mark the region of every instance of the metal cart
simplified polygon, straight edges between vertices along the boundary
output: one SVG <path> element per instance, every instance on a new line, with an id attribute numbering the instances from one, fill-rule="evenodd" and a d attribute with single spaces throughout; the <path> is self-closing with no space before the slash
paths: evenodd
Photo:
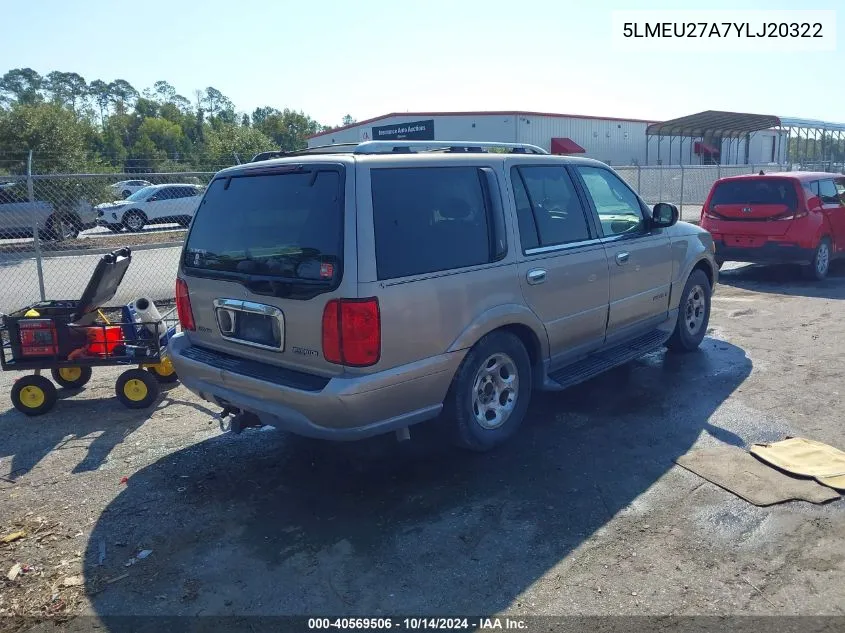
<path id="1" fill-rule="evenodd" d="M 178 321 L 173 308 L 154 321 L 142 321 L 138 319 L 131 305 L 107 309 L 104 304 L 113 298 L 131 261 L 130 248 L 123 248 L 102 256 L 80 300 L 55 300 L 39 302 L 3 316 L 0 325 L 0 365 L 3 371 L 34 371 L 16 381 L 11 392 L 11 399 L 16 409 L 29 416 L 41 415 L 52 409 L 57 400 L 57 387 L 41 373 L 49 369 L 53 379 L 60 387 L 70 390 L 79 389 L 91 379 L 93 366 L 133 366 L 118 377 L 115 386 L 116 396 L 123 405 L 132 409 L 146 408 L 154 403 L 160 392 L 160 383 L 172 382 L 178 379 L 167 355 L 167 341 L 177 331 Z"/>

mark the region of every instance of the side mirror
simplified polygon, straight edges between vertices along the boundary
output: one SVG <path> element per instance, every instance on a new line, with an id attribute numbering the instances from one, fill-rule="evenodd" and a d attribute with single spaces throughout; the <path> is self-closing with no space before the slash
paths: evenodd
<path id="1" fill-rule="evenodd" d="M 818 196 L 812 196 L 807 199 L 807 206 L 808 210 L 813 211 L 821 210 L 823 205 L 822 204 L 822 199 Z"/>
<path id="2" fill-rule="evenodd" d="M 149 197 L 147 201 L 149 202 L 153 202 L 159 200 L 159 197 L 156 195 Z"/>
<path id="3" fill-rule="evenodd" d="M 663 228 L 669 227 L 677 223 L 680 217 L 679 209 L 675 205 L 667 203 L 658 203 L 653 207 L 652 216 L 652 224 L 654 227 Z"/>

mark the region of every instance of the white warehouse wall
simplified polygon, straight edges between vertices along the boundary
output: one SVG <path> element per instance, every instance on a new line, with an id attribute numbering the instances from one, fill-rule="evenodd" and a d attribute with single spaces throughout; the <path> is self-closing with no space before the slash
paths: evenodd
<path id="1" fill-rule="evenodd" d="M 449 140 L 512 142 L 531 143 L 550 152 L 551 138 L 568 138 L 586 149 L 586 153 L 577 155 L 596 159 L 612 165 L 657 165 L 658 137 L 651 137 L 647 152 L 646 121 L 559 116 L 514 112 L 501 113 L 450 113 L 442 114 L 410 113 L 403 115 L 393 115 L 324 134 L 308 140 L 308 147 L 340 143 L 356 143 L 372 139 L 373 127 L 396 126 L 421 121 L 433 120 L 435 140 Z M 779 131 L 767 130 L 752 134 L 748 159 L 751 164 L 771 163 L 772 142 L 775 142 L 776 162 L 785 160 L 786 140 L 777 138 Z M 665 165 L 701 165 L 701 157 L 689 151 L 698 138 L 673 138 L 671 159 L 669 153 L 669 137 L 663 137 L 660 152 L 661 163 Z M 721 149 L 724 164 L 736 164 L 736 140 L 723 139 Z M 739 139 L 739 164 L 745 164 L 745 139 Z"/>
<path id="2" fill-rule="evenodd" d="M 599 160 L 614 165 L 645 164 L 645 133 L 648 123 L 640 122 L 605 119 L 519 115 L 518 124 L 519 142 L 532 143 L 549 151 L 551 138 L 569 138 L 585 149 L 586 153 L 577 155 Z"/>
<path id="3" fill-rule="evenodd" d="M 413 122 L 423 120 L 433 120 L 436 140 L 454 140 L 516 142 L 514 123 L 516 117 L 512 114 L 492 115 L 429 115 L 409 114 L 411 115 L 392 116 L 370 122 L 364 125 L 355 125 L 347 129 L 330 133 L 309 139 L 308 146 L 347 142 L 360 142 L 372 139 L 372 128 Z"/>

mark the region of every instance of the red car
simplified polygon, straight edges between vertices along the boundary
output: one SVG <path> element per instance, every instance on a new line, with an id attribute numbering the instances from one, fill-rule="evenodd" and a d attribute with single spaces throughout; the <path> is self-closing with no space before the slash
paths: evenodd
<path id="1" fill-rule="evenodd" d="M 712 234 L 716 247 L 716 260 L 720 267 L 726 261 L 761 263 L 795 263 L 803 265 L 809 277 L 820 280 L 827 276 L 831 261 L 845 255 L 845 176 L 821 172 L 806 172 L 762 173 L 723 178 L 714 183 L 702 210 L 701 226 Z"/>

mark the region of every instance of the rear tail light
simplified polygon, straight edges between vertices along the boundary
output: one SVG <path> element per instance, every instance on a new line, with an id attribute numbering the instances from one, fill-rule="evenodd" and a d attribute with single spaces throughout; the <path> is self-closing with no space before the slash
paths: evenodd
<path id="1" fill-rule="evenodd" d="M 377 363 L 380 357 L 381 330 L 379 304 L 376 298 L 366 299 L 333 299 L 326 304 L 322 318 L 323 354 L 327 362 L 357 367 L 371 366 Z"/>
<path id="2" fill-rule="evenodd" d="M 51 356 L 59 354 L 58 339 L 55 324 L 51 319 L 27 319 L 18 322 L 19 334 L 21 349 L 21 355 L 25 357 Z"/>
<path id="3" fill-rule="evenodd" d="M 175 291 L 177 314 L 183 330 L 193 331 L 196 329 L 187 284 L 183 279 L 177 278 Z"/>

